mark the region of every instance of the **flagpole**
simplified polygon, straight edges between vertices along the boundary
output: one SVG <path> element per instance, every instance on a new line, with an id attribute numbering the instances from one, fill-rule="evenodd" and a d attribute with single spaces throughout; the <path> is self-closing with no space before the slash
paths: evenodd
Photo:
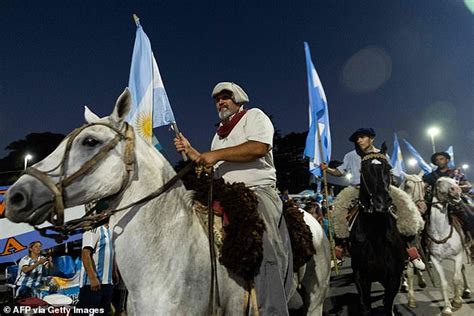
<path id="1" fill-rule="evenodd" d="M 177 122 L 173 122 L 172 124 L 172 128 L 175 132 L 176 137 L 179 139 L 180 137 L 180 132 L 176 123 Z M 183 161 L 187 161 L 188 159 L 188 158 L 184 152 L 181 152 L 182 157 Z"/>
<path id="2" fill-rule="evenodd" d="M 135 23 L 136 23 L 136 26 L 139 26 L 140 25 L 139 18 L 136 14 L 133 14 L 133 18 Z"/>
<path id="3" fill-rule="evenodd" d="M 328 219 L 328 225 L 329 237 L 331 252 L 331 256 L 334 263 L 334 267 L 336 275 L 339 275 L 339 270 L 337 260 L 335 253 L 335 242 L 333 238 L 333 232 L 332 211 L 332 207 L 329 203 L 329 198 L 327 180 L 327 174 L 326 170 L 323 170 L 323 176 L 324 190 L 325 200 L 323 203 L 326 207 Z M 319 126 L 319 123 L 316 117 L 316 122 L 315 122 L 317 129 L 318 145 L 321 159 L 321 163 L 326 163 L 324 154 L 323 152 L 322 143 Z"/>

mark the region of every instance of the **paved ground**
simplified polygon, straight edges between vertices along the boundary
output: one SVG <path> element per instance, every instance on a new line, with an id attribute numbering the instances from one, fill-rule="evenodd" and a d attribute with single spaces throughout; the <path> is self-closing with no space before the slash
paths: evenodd
<path id="1" fill-rule="evenodd" d="M 339 276 L 332 275 L 330 292 L 324 304 L 324 315 L 359 315 L 358 296 L 352 277 L 352 272 L 349 259 L 344 262 L 341 268 Z M 425 272 L 425 278 L 427 285 L 424 290 L 415 285 L 415 294 L 418 306 L 412 309 L 407 306 L 407 293 L 398 293 L 395 302 L 396 314 L 401 315 L 418 315 L 422 316 L 427 315 L 440 315 L 443 302 L 439 286 L 439 277 L 432 268 L 437 288 L 433 286 L 427 274 Z M 372 288 L 372 307 L 376 309 L 375 315 L 381 314 L 377 307 L 382 306 L 383 288 L 379 283 L 373 283 Z M 453 315 L 466 316 L 470 316 L 474 315 L 474 292 L 472 298 L 464 300 L 462 308 L 454 312 Z M 474 289 L 474 266 L 470 265 L 466 267 L 468 281 L 471 285 L 471 289 Z M 452 280 L 453 272 L 453 263 L 446 260 L 443 264 L 447 272 L 448 280 Z M 453 293 L 451 289 L 451 298 Z M 415 276 L 415 284 L 417 280 Z"/>

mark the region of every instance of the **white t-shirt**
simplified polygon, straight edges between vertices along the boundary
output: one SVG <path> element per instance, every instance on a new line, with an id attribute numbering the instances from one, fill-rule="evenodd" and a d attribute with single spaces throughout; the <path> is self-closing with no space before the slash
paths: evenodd
<path id="1" fill-rule="evenodd" d="M 256 141 L 270 145 L 269 150 L 266 155 L 254 161 L 246 163 L 220 161 L 215 166 L 215 177 L 223 177 L 225 181 L 230 183 L 243 182 L 246 186 L 275 185 L 276 181 L 276 171 L 274 166 L 272 150 L 273 144 L 274 127 L 269 118 L 260 109 L 254 108 L 247 111 L 247 112 L 234 127 L 227 137 L 221 138 L 216 134 L 213 139 L 211 146 L 211 150 L 216 150 L 240 145 L 248 141 Z"/>

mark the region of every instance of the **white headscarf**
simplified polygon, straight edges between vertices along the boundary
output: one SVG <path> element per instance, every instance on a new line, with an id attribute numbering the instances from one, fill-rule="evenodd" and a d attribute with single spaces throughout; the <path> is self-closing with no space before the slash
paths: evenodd
<path id="1" fill-rule="evenodd" d="M 214 88 L 212 92 L 212 97 L 214 97 L 218 94 L 225 90 L 232 92 L 233 96 L 232 97 L 233 101 L 237 104 L 243 104 L 249 102 L 249 97 L 241 87 L 235 83 L 231 82 L 219 82 Z"/>

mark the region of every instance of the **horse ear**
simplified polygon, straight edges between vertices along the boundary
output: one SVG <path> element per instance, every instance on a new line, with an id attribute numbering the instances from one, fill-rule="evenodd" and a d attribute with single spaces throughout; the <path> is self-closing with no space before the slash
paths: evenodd
<path id="1" fill-rule="evenodd" d="M 131 105 L 131 94 L 128 88 L 125 88 L 124 92 L 118 97 L 114 110 L 110 116 L 110 119 L 116 123 L 122 123 L 128 115 L 130 111 Z"/>
<path id="2" fill-rule="evenodd" d="M 84 115 L 86 123 L 95 123 L 101 120 L 100 119 L 95 113 L 94 113 L 86 106 L 85 107 Z"/>
<path id="3" fill-rule="evenodd" d="M 387 146 L 385 140 L 382 144 L 381 149 L 381 153 L 385 155 L 387 151 Z"/>

